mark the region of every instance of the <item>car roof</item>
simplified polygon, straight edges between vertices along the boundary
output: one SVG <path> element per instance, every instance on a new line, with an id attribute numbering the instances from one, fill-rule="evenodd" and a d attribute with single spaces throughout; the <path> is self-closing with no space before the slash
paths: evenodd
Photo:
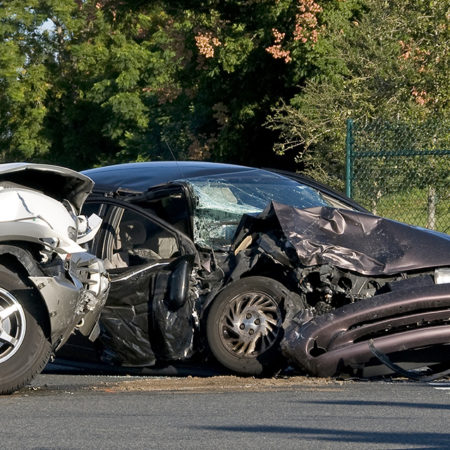
<path id="1" fill-rule="evenodd" d="M 81 172 L 94 180 L 95 184 L 95 190 L 116 190 L 122 188 L 143 192 L 151 187 L 177 180 L 211 175 L 235 173 L 251 171 L 259 169 L 236 165 L 198 161 L 156 161 L 152 162 L 145 162 L 121 164 L 108 166 L 86 170 Z"/>
<path id="2" fill-rule="evenodd" d="M 179 180 L 211 175 L 258 172 L 269 172 L 293 179 L 317 189 L 339 200 L 360 211 L 366 211 L 363 207 L 344 195 L 321 183 L 297 173 L 278 170 L 254 168 L 245 166 L 221 163 L 198 161 L 154 161 L 150 162 L 127 163 L 86 170 L 81 172 L 95 181 L 94 191 L 101 192 L 114 192 L 120 190 L 136 192 L 145 192 L 151 187 Z"/>

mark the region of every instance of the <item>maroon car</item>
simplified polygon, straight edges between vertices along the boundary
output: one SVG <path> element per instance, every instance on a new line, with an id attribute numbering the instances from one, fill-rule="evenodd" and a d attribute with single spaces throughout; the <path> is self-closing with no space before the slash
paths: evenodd
<path id="1" fill-rule="evenodd" d="M 111 166 L 85 171 L 97 184 L 85 208 L 103 218 L 103 225 L 90 251 L 104 259 L 111 278 L 111 291 L 101 317 L 102 333 L 94 351 L 98 361 L 118 367 L 153 367 L 191 359 L 214 360 L 233 372 L 250 375 L 273 373 L 288 363 L 312 375 L 329 376 L 343 374 L 367 376 L 420 367 L 441 370 L 450 358 L 450 236 L 374 216 L 349 199 L 314 181 L 296 174 L 231 165 L 197 162 L 150 162 Z"/>

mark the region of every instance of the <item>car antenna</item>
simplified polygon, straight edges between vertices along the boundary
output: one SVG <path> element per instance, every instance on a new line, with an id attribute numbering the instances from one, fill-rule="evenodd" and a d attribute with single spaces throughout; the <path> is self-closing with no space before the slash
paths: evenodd
<path id="1" fill-rule="evenodd" d="M 164 137 L 163 139 L 164 141 L 167 146 L 170 153 L 172 157 L 176 164 L 176 166 L 179 172 L 181 177 L 184 178 L 185 178 L 184 174 L 175 156 L 175 155 L 166 139 Z"/>

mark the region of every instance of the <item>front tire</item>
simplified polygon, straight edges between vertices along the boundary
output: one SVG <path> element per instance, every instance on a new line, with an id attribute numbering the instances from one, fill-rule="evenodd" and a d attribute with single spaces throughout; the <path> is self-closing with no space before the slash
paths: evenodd
<path id="1" fill-rule="evenodd" d="M 206 329 L 209 348 L 217 360 L 225 367 L 239 374 L 246 375 L 259 375 L 275 373 L 284 361 L 279 348 L 279 344 L 283 336 L 282 323 L 284 316 L 283 300 L 288 292 L 282 284 L 270 278 L 255 276 L 235 281 L 221 291 L 212 304 L 207 319 Z"/>
<path id="2" fill-rule="evenodd" d="M 36 374 L 40 373 L 48 362 L 51 354 L 51 345 L 44 333 L 43 326 L 43 314 L 36 291 L 24 283 L 18 274 L 0 264 L 0 394 L 9 394 L 19 389 L 30 382 Z"/>

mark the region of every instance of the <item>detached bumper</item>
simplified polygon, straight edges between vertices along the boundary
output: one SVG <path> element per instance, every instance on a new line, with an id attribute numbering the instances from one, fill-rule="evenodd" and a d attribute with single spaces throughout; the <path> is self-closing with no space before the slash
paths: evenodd
<path id="1" fill-rule="evenodd" d="M 328 377 L 343 374 L 357 375 L 362 370 L 380 363 L 371 350 L 369 343 L 385 354 L 395 354 L 402 358 L 398 362 L 417 363 L 416 366 L 444 362 L 448 357 L 448 351 L 434 355 L 430 348 L 450 345 L 450 284 L 440 284 L 421 289 L 407 289 L 388 293 L 339 308 L 331 312 L 302 322 L 302 317 L 295 318 L 287 328 L 282 346 L 285 356 L 312 375 Z M 415 360 L 414 352 L 423 351 L 424 359 Z"/>
<path id="2" fill-rule="evenodd" d="M 58 274 L 51 276 L 33 276 L 29 277 L 40 293 L 48 309 L 51 331 L 51 341 L 56 351 L 64 344 L 76 328 L 83 334 L 92 340 L 96 339 L 99 333 L 98 318 L 107 298 L 109 289 L 109 282 L 102 261 L 87 253 L 73 254 Z"/>

